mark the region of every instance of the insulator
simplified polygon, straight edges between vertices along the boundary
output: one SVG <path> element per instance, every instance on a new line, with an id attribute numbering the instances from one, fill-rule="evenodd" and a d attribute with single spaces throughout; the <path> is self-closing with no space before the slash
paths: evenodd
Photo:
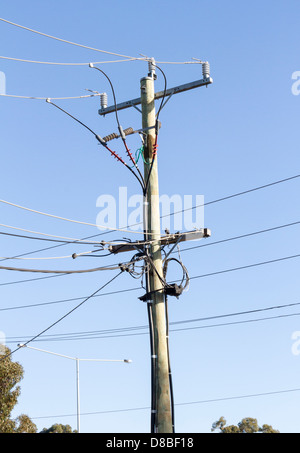
<path id="1" fill-rule="evenodd" d="M 107 107 L 108 103 L 107 94 L 108 93 L 101 93 L 100 96 L 100 104 L 102 109 L 108 108 Z"/>
<path id="2" fill-rule="evenodd" d="M 123 131 L 125 135 L 126 136 L 132 134 L 134 131 L 132 127 L 129 127 L 123 130 Z"/>
<path id="3" fill-rule="evenodd" d="M 154 78 L 155 80 L 156 78 L 155 69 L 156 67 L 154 58 L 151 58 L 151 60 L 148 60 L 148 68 L 149 74 L 148 74 L 149 76 Z"/>
<path id="4" fill-rule="evenodd" d="M 104 141 L 107 142 L 114 139 L 119 137 L 119 135 L 115 133 L 113 133 L 109 135 L 104 137 L 103 138 Z"/>
<path id="5" fill-rule="evenodd" d="M 210 77 L 210 64 L 207 62 L 203 62 L 202 65 L 202 70 L 203 78 L 205 79 Z"/>

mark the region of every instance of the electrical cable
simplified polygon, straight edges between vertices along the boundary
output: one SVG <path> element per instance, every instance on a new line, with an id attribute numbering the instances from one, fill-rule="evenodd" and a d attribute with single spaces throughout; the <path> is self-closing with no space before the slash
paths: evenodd
<path id="1" fill-rule="evenodd" d="M 147 305 L 148 327 L 149 331 L 150 349 L 151 389 L 151 406 L 150 429 L 151 434 L 156 432 L 157 399 L 157 381 L 156 377 L 157 373 L 157 352 L 156 347 L 154 327 L 153 308 L 151 301 L 147 301 Z M 145 193 L 144 206 L 144 240 L 145 242 L 149 240 L 148 227 L 148 213 L 147 209 L 148 203 L 148 197 Z M 151 290 L 150 285 L 150 270 L 149 266 L 145 266 L 145 277 L 146 293 L 150 293 Z M 145 246 L 145 251 L 146 257 L 149 258 L 150 254 L 149 246 Z"/>
<path id="2" fill-rule="evenodd" d="M 4 200 L 0 199 L 0 202 L 8 205 L 22 209 L 28 211 L 38 214 L 50 217 L 57 219 L 66 221 L 79 224 L 86 225 L 113 231 L 120 231 L 129 233 L 133 234 L 133 231 L 127 230 L 125 229 L 111 228 L 107 226 L 104 226 L 91 223 L 70 219 L 63 217 L 43 212 L 29 208 L 20 205 Z M 143 234 L 142 232 L 134 231 L 134 233 Z M 128 169 L 129 167 L 128 166 L 126 165 Z"/>
<path id="3" fill-rule="evenodd" d="M 290 256 L 271 260 L 263 262 L 242 266 L 235 268 L 228 269 L 210 273 L 192 277 L 189 277 L 189 280 L 212 276 L 244 269 L 260 266 L 273 263 L 282 261 L 290 259 L 298 258 L 300 255 L 298 254 L 296 255 Z M 26 280 L 15 282 L 0 283 L 0 287 L 8 284 L 20 283 L 30 281 L 32 281 L 32 279 L 28 279 L 30 280 Z M 163 287 L 158 291 L 164 290 L 166 285 L 162 281 L 163 285 Z"/>
<path id="4" fill-rule="evenodd" d="M 34 231 L 18 227 L 16 227 L 4 224 L 0 224 L 1 227 L 10 228 L 8 229 L 13 229 L 39 235 L 46 236 L 53 238 L 59 239 L 63 239 L 63 241 L 55 241 L 57 242 L 72 243 L 77 242 L 75 243 L 90 244 L 102 244 L 102 242 L 92 241 L 87 241 L 83 239 L 72 238 L 68 237 L 61 236 L 48 234 L 46 233 Z M 24 236 L 20 236 L 21 237 L 33 239 L 44 240 L 50 240 L 48 239 L 40 238 Z M 13 234 L 9 233 L 3 233 L 4 234 L 11 235 Z M 13 236 L 17 236 L 19 235 L 13 235 Z M 0 232 L 1 235 L 2 233 L 2 232 Z"/>
<path id="5" fill-rule="evenodd" d="M 36 269 L 18 268 L 6 266 L 0 266 L 1 271 L 2 270 L 17 271 L 21 272 L 40 273 L 62 274 L 66 275 L 67 274 L 71 274 L 86 273 L 99 271 L 112 270 L 120 269 L 122 265 L 123 266 L 126 267 L 130 265 L 132 263 L 128 263 L 124 264 L 122 263 L 117 266 L 92 268 L 93 269 L 69 270 L 46 270 Z"/>
<path id="6" fill-rule="evenodd" d="M 143 183 L 130 166 L 128 166 L 118 154 L 110 149 L 100 136 L 98 135 L 90 128 L 82 122 L 66 111 L 60 107 L 53 103 L 52 103 L 50 98 L 45 101 L 51 104 L 57 108 L 61 111 L 69 116 L 83 126 L 89 131 L 91 132 L 101 145 L 109 151 L 111 155 L 124 165 L 136 178 L 143 189 Z M 97 69 L 99 68 L 94 68 Z M 105 228 L 108 229 L 110 228 Z"/>
<path id="7" fill-rule="evenodd" d="M 106 331 L 66 334 L 58 334 L 50 336 L 45 336 L 44 340 L 37 340 L 40 341 L 55 342 L 79 340 L 90 340 L 114 338 L 147 335 L 147 332 L 129 333 L 133 331 L 144 329 L 149 326 L 140 326 L 142 327 L 137 327 L 118 329 L 113 329 L 112 332 L 104 332 Z M 200 326 L 176 328 L 169 330 L 172 332 L 185 332 L 195 330 L 199 330 L 211 328 L 232 326 L 236 325 L 256 323 L 257 322 L 289 318 L 297 316 L 300 316 L 300 312 L 292 313 L 260 318 L 242 320 L 240 321 L 233 321 L 225 323 L 215 324 L 211 324 Z M 6 337 L 6 344 L 13 344 L 19 341 L 20 336 L 16 337 Z M 225 317 L 241 315 L 238 313 L 235 314 L 221 315 L 208 318 L 206 319 L 215 319 Z M 178 321 L 177 324 L 183 324 L 189 321 Z M 256 310 L 260 312 L 265 310 Z M 169 323 L 172 325 L 177 323 Z M 124 334 L 122 332 L 129 332 Z"/>
<path id="8" fill-rule="evenodd" d="M 21 346 L 0 358 L 0 362 L 4 360 L 20 349 L 21 347 L 25 346 L 35 340 L 56 325 L 76 310 L 85 303 L 91 298 L 93 297 L 112 282 L 120 275 L 121 275 L 123 271 L 121 269 L 121 272 L 116 275 L 102 286 L 76 306 L 45 329 L 36 335 L 26 342 Z"/>
<path id="9" fill-rule="evenodd" d="M 175 418 L 174 397 L 173 383 L 172 374 L 170 357 L 169 338 L 169 324 L 168 303 L 168 297 L 166 292 L 164 296 L 165 300 L 165 306 L 166 328 L 166 332 L 167 354 L 168 364 L 169 384 L 170 396 L 171 410 L 172 428 L 172 432 L 175 433 Z"/>
<path id="10" fill-rule="evenodd" d="M 144 60 L 144 58 L 137 58 L 129 56 L 103 50 L 80 44 L 60 38 L 29 28 L 15 23 L 0 17 L 0 21 L 2 21 L 9 24 L 22 29 L 53 39 L 62 42 L 76 46 L 95 51 L 120 57 L 129 59 Z"/>
<path id="11" fill-rule="evenodd" d="M 227 401 L 241 399 L 257 397 L 268 396 L 291 393 L 300 392 L 300 388 L 294 388 L 292 389 L 282 390 L 276 391 L 259 393 L 227 397 L 204 400 L 192 401 L 188 402 L 176 403 L 175 406 L 181 406 L 197 404 L 207 404 L 209 403 Z M 132 412 L 133 411 L 149 410 L 149 407 L 138 407 L 134 408 L 130 408 L 110 410 L 100 411 L 81 413 L 82 416 L 107 414 L 112 413 Z M 55 414 L 57 415 L 52 415 L 35 417 L 31 417 L 33 420 L 51 418 L 56 418 L 76 416 L 78 414 Z"/>
<path id="12" fill-rule="evenodd" d="M 168 295 L 166 290 L 164 294 L 165 306 L 166 330 L 167 355 L 168 359 L 169 384 L 170 394 L 171 407 L 172 429 L 173 433 L 175 433 L 175 418 L 174 399 L 174 395 L 172 374 L 170 357 L 169 338 L 169 325 L 168 302 Z M 180 259 L 172 258 L 165 259 L 163 269 L 164 279 L 167 280 L 167 272 L 168 266 L 170 261 L 175 261 L 181 265 L 183 272 L 183 276 L 179 288 L 180 291 L 184 291 L 188 285 L 189 281 L 189 278 L 187 270 Z M 184 279 L 186 280 L 185 285 L 183 286 Z"/>
<path id="13" fill-rule="evenodd" d="M 117 63 L 133 61 L 136 61 L 137 59 L 133 57 L 134 58 L 128 58 L 120 60 L 102 61 L 94 62 L 74 63 L 58 62 L 40 61 L 24 59 L 16 58 L 12 57 L 0 56 L 0 59 L 2 59 L 20 62 L 39 64 L 49 65 L 68 66 L 89 66 L 90 63 L 95 64 L 102 64 Z M 138 59 L 138 61 L 143 61 L 143 59 Z"/>
<path id="14" fill-rule="evenodd" d="M 68 66 L 88 66 L 90 63 L 95 64 L 104 64 L 117 63 L 135 61 L 147 61 L 147 58 L 138 58 L 134 57 L 130 58 L 129 57 L 121 60 L 98 61 L 92 62 L 55 62 L 43 61 L 23 59 L 12 57 L 0 56 L 0 59 L 2 59 L 20 62 L 29 63 L 49 65 Z M 185 64 L 201 64 L 201 62 L 188 61 L 176 62 L 161 61 L 157 61 L 157 63 L 162 64 L 184 65 Z"/>
<path id="15" fill-rule="evenodd" d="M 297 175 L 277 181 L 261 186 L 253 188 L 243 192 L 241 192 L 225 197 L 210 201 L 211 202 L 204 203 L 204 205 L 209 205 L 235 197 L 243 195 L 254 191 L 263 189 L 275 185 L 295 179 L 300 177 L 300 175 Z M 26 253 L 18 256 L 25 256 L 25 255 L 47 250 L 65 245 L 66 244 L 59 244 L 54 246 L 36 250 L 36 251 Z M 88 236 L 80 240 L 81 241 L 92 238 L 97 237 L 108 234 L 110 231 L 99 233 L 95 235 Z M 202 247 L 210 245 L 211 243 L 203 245 L 192 247 L 193 248 L 182 249 L 182 251 L 187 250 L 194 248 Z M 211 245 L 216 244 L 214 243 L 224 242 L 228 240 L 238 239 L 239 237 L 231 238 L 213 243 Z M 141 222 L 135 224 L 129 225 L 125 228 L 131 228 L 137 226 L 141 224 Z M 283 228 L 287 226 L 296 224 L 297 222 L 286 225 L 280 226 L 277 228 Z M 267 231 L 272 231 L 273 227 L 272 229 L 260 231 L 262 232 Z M 251 233 L 250 232 L 249 236 L 253 234 L 257 234 L 261 232 Z M 172 213 L 166 216 L 171 216 L 177 213 Z M 249 235 L 245 235 L 244 235 L 240 237 L 245 237 Z M 161 216 L 160 218 L 167 217 L 165 216 Z M 188 209 L 194 209 L 194 207 Z M 277 227 L 273 228 L 276 230 Z"/>
<path id="16" fill-rule="evenodd" d="M 144 179 L 143 176 L 140 171 L 127 145 L 124 133 L 119 121 L 118 114 L 116 98 L 115 91 L 112 83 L 110 79 L 106 73 L 104 71 L 90 63 L 90 67 L 97 70 L 103 74 L 109 82 L 111 89 L 114 101 L 115 110 L 115 114 L 118 127 L 120 134 L 126 150 L 127 154 L 135 167 L 137 170 L 139 174 L 140 179 L 142 188 L 144 189 L 145 185 Z"/>
<path id="17" fill-rule="evenodd" d="M 147 194 L 150 178 L 153 169 L 154 163 L 156 156 L 158 144 L 157 143 L 158 138 L 159 122 L 159 115 L 163 105 L 164 100 L 166 96 L 167 85 L 167 81 L 166 76 L 164 72 L 160 67 L 153 63 L 151 64 L 156 67 L 162 73 L 164 80 L 164 93 L 156 116 L 155 133 L 155 141 L 153 146 L 152 159 L 149 171 L 148 172 L 147 179 L 144 190 L 144 196 Z"/>
<path id="18" fill-rule="evenodd" d="M 224 243 L 231 241 L 245 238 L 260 234 L 278 230 L 279 229 L 281 229 L 293 226 L 298 225 L 300 224 L 300 221 L 296 221 L 298 222 L 294 222 L 287 224 L 278 226 L 254 232 L 225 239 L 208 243 L 202 244 L 195 246 L 182 249 L 181 248 L 181 252 L 187 251 L 195 249 L 219 244 Z M 175 253 L 177 252 L 172 252 Z"/>
<path id="19" fill-rule="evenodd" d="M 41 97 L 29 96 L 13 95 L 9 94 L 5 94 L 1 93 L 0 96 L 5 97 L 14 98 L 25 99 L 40 100 L 44 100 L 44 101 L 51 98 L 47 97 Z M 90 95 L 86 95 L 67 97 L 53 97 L 50 99 L 59 100 L 66 100 L 77 99 L 90 98 L 101 95 L 99 94 L 94 94 Z"/>
<path id="20" fill-rule="evenodd" d="M 283 179 L 263 185 L 237 193 L 217 199 L 210 201 L 204 203 L 200 205 L 196 205 L 190 208 L 186 208 L 166 215 L 162 215 L 161 218 L 167 217 L 169 216 L 173 216 L 177 214 L 182 213 L 186 211 L 195 209 L 201 207 L 206 206 L 220 202 L 240 196 L 256 191 L 263 189 L 268 188 L 275 185 L 290 181 L 300 177 L 300 174 L 294 176 Z"/>
<path id="21" fill-rule="evenodd" d="M 237 236 L 220 240 L 218 241 L 208 243 L 182 249 L 181 248 L 181 252 L 192 250 L 208 246 L 215 245 L 252 236 L 273 231 L 293 226 L 300 224 L 300 221 L 295 222 L 270 228 Z M 15 237 L 19 237 L 27 239 L 31 239 L 47 241 L 63 243 L 63 245 L 72 244 L 93 244 L 97 245 L 103 243 L 95 242 L 90 242 L 83 240 L 78 239 L 69 242 L 67 241 L 59 241 L 52 239 L 44 238 L 40 238 L 22 235 L 18 235 L 10 233 L 0 232 L 0 235 L 6 235 Z M 54 248 L 60 246 L 60 245 L 37 250 L 29 252 L 14 256 L 10 258 L 0 258 L 0 262 L 9 259 L 17 259 L 20 257 Z M 111 253 L 104 255 L 90 255 L 94 257 L 99 257 L 110 256 Z M 175 253 L 171 250 L 168 255 Z M 15 227 L 9 227 L 12 228 L 17 228 Z M 45 234 L 43 233 L 37 233 L 40 234 Z M 112 243 L 111 241 L 107 243 Z"/>
<path id="22" fill-rule="evenodd" d="M 10 282 L 0 283 L 0 286 L 14 285 L 17 284 L 31 282 L 39 280 L 53 278 L 62 276 L 67 274 L 56 274 L 54 275 L 53 275 L 42 277 L 33 278 L 22 280 Z"/>

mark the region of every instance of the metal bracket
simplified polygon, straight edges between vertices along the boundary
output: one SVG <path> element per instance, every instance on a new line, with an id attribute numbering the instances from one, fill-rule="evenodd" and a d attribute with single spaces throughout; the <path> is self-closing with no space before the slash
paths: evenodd
<path id="1" fill-rule="evenodd" d="M 165 96 L 169 97 L 166 102 L 168 101 L 173 94 L 175 94 L 193 89 L 199 87 L 203 86 L 207 86 L 213 83 L 213 79 L 211 77 L 207 77 L 196 81 L 177 86 L 166 90 L 166 92 L 162 91 L 158 92 L 154 95 L 155 100 L 162 98 Z M 136 106 L 141 104 L 141 97 L 134 99 L 121 103 L 116 106 L 111 106 L 98 110 L 99 115 L 104 116 L 107 114 L 115 112 L 117 106 L 118 111 L 131 107 L 135 107 L 139 110 Z"/>

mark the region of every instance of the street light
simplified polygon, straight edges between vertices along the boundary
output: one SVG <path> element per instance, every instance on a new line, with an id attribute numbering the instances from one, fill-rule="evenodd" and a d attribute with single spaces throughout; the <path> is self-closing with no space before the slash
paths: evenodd
<path id="1" fill-rule="evenodd" d="M 77 391 L 77 430 L 79 434 L 80 432 L 80 402 L 79 381 L 79 362 L 82 361 L 106 362 L 119 362 L 128 363 L 126 364 L 132 363 L 132 360 L 128 359 L 114 360 L 116 359 L 80 359 L 75 357 L 71 357 L 66 355 L 56 353 L 37 348 L 32 347 L 25 344 L 18 344 L 18 347 L 24 347 L 42 352 L 72 360 L 76 360 L 76 369 Z"/>

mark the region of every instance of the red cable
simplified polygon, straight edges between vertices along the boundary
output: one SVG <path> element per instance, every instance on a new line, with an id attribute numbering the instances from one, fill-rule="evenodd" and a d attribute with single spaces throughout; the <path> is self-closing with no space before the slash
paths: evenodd
<path id="1" fill-rule="evenodd" d="M 127 145 L 127 144 L 125 140 L 124 143 L 127 153 L 131 160 L 134 165 L 136 166 L 136 163 Z"/>
<path id="2" fill-rule="evenodd" d="M 123 164 L 127 166 L 127 165 L 123 160 L 117 153 L 113 151 L 107 146 L 105 146 L 107 150 L 111 153 L 112 156 Z"/>

